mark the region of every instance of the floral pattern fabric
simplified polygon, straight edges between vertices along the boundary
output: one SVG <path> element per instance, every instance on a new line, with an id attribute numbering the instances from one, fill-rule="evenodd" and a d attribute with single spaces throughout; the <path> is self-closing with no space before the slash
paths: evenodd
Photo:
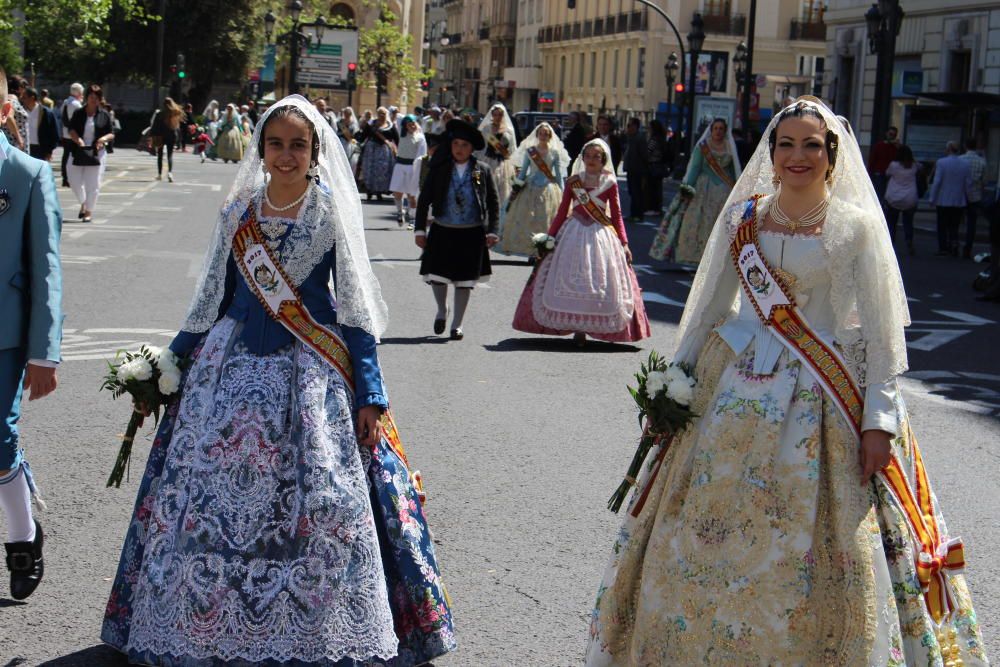
<path id="1" fill-rule="evenodd" d="M 340 375 L 298 342 L 266 355 L 253 355 L 238 341 L 240 324 L 224 318 L 209 332 L 186 379 L 181 400 L 164 418 L 151 451 L 106 612 L 101 638 L 139 663 L 175 667 L 254 664 L 411 667 L 455 648 L 453 629 L 428 530 L 406 470 L 383 444 L 374 451 L 359 447 L 355 438 L 351 397 Z"/>
<path id="2" fill-rule="evenodd" d="M 959 651 L 965 665 L 988 665 L 975 613 L 963 575 L 950 576 L 958 607 L 939 635 L 929 616 L 913 566 L 913 552 L 902 516 L 876 484 L 859 486 L 857 446 L 853 433 L 813 376 L 785 351 L 772 375 L 754 375 L 752 346 L 737 357 L 718 335 L 711 336 L 695 368 L 698 381 L 693 407 L 701 417 L 669 446 L 645 504 L 634 518 L 630 510 L 614 546 L 592 618 L 586 665 L 593 667 L 616 665 L 728 664 L 944 666 L 942 652 Z M 897 455 L 908 456 L 910 435 L 896 441 Z M 902 433 L 909 434 L 901 404 Z"/>

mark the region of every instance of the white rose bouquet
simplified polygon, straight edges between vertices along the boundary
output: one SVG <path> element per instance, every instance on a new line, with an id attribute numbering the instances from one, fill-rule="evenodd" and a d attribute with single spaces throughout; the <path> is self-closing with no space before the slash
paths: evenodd
<path id="1" fill-rule="evenodd" d="M 127 468 L 135 435 L 143 423 L 146 415 L 152 413 L 157 423 L 162 408 L 177 399 L 179 393 L 184 362 L 180 361 L 169 349 L 143 345 L 135 352 L 119 351 L 113 362 L 108 362 L 109 370 L 103 381 L 101 389 L 111 391 L 114 399 L 128 393 L 133 399 L 133 411 L 120 447 L 117 459 L 106 486 L 119 488 Z"/>
<path id="2" fill-rule="evenodd" d="M 556 245 L 556 239 L 552 236 L 546 233 L 537 233 L 532 236 L 532 243 L 540 260 L 542 258 L 548 253 L 553 251 Z"/>
<path id="3" fill-rule="evenodd" d="M 627 496 L 630 488 L 636 485 L 641 467 L 653 445 L 669 446 L 664 440 L 682 431 L 698 416 L 690 409 L 695 383 L 689 368 L 682 364 L 667 363 L 656 351 L 651 351 L 646 363 L 642 364 L 639 372 L 635 375 L 638 387 L 627 387 L 639 409 L 639 423 L 645 425 L 639 445 L 630 465 L 626 476 L 609 501 L 608 508 L 617 513 Z"/>

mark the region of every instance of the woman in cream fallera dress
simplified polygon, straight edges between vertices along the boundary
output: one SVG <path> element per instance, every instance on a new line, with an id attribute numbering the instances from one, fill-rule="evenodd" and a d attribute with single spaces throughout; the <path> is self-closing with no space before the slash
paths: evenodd
<path id="1" fill-rule="evenodd" d="M 729 253 L 729 243 L 744 218 L 762 224 L 774 200 L 768 135 L 764 137 L 712 234 L 686 306 L 675 360 L 692 364 L 697 382 L 692 407 L 698 418 L 670 444 L 659 467 L 646 466 L 637 487 L 648 491 L 640 506 L 633 496 L 599 590 L 591 622 L 586 660 L 587 667 L 683 665 L 864 665 L 953 667 L 989 664 L 964 576 L 958 570 L 944 573 L 954 605 L 939 627 L 931 617 L 915 568 L 915 547 L 905 520 L 881 480 L 861 485 L 858 437 L 816 378 L 759 319 L 741 287 Z M 862 430 L 881 430 L 893 434 L 892 452 L 909 470 L 919 454 L 895 377 L 907 369 L 903 328 L 909 321 L 902 281 L 854 138 L 821 103 L 805 102 L 837 136 L 838 153 L 829 188 L 829 207 L 820 233 L 809 235 L 759 231 L 758 248 L 776 270 L 786 272 L 796 303 L 821 340 L 836 346 L 866 396 Z M 934 514 L 944 542 L 950 537 L 939 505 L 931 493 Z M 749 198 L 762 193 L 755 210 Z"/>

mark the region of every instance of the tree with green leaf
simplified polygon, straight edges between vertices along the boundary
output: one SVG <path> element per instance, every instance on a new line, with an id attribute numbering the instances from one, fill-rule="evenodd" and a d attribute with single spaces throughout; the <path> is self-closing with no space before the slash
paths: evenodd
<path id="1" fill-rule="evenodd" d="M 398 18 L 383 3 L 379 3 L 379 16 L 373 27 L 362 27 L 359 32 L 359 44 L 358 67 L 360 74 L 365 77 L 365 86 L 376 87 L 377 103 L 381 107 L 382 93 L 387 92 L 388 82 L 391 78 L 401 91 L 419 90 L 421 79 L 433 77 L 433 72 L 421 68 L 413 62 L 412 54 L 413 40 L 412 35 L 402 34 L 396 22 Z"/>

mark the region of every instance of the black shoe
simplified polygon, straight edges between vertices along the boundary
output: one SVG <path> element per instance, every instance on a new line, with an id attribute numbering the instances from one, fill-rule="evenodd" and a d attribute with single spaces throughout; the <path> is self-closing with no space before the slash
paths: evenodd
<path id="1" fill-rule="evenodd" d="M 450 339 L 458 341 L 462 340 L 464 337 L 464 331 L 460 328 L 456 328 L 451 330 Z"/>
<path id="2" fill-rule="evenodd" d="M 10 583 L 11 596 L 16 600 L 24 600 L 32 594 L 42 580 L 44 572 L 44 565 L 42 555 L 44 536 L 40 523 L 36 520 L 34 521 L 36 532 L 35 539 L 31 542 L 25 542 L 5 543 L 7 568 L 11 572 Z"/>
<path id="3" fill-rule="evenodd" d="M 439 335 L 444 333 L 446 325 L 446 318 L 435 318 L 433 329 L 435 334 Z"/>
<path id="4" fill-rule="evenodd" d="M 397 213 L 396 220 L 397 218 L 397 224 L 399 227 L 403 227 L 405 223 L 404 213 Z"/>

